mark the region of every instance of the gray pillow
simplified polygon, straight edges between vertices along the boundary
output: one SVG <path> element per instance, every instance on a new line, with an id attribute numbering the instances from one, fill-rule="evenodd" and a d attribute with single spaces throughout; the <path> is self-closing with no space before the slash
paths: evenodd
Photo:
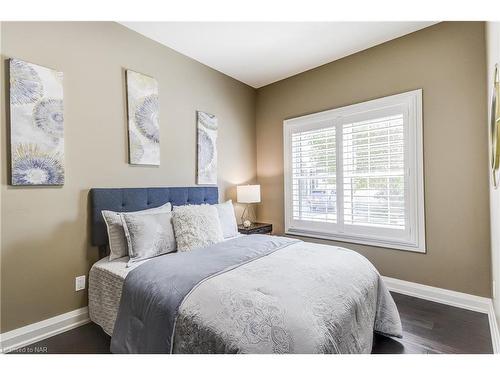
<path id="1" fill-rule="evenodd" d="M 103 210 L 102 215 L 106 224 L 109 242 L 110 253 L 109 260 L 117 259 L 128 255 L 128 248 L 121 217 L 119 212 Z M 131 212 L 131 213 L 142 213 L 169 212 L 173 209 L 172 208 L 170 201 L 162 206 L 140 211 Z"/>
<path id="2" fill-rule="evenodd" d="M 223 235 L 217 210 L 214 206 L 206 205 L 188 205 L 174 207 L 173 214 L 173 223 L 177 246 L 179 251 L 188 251 L 197 248 L 206 246 L 223 241 Z"/>
<path id="3" fill-rule="evenodd" d="M 225 239 L 229 238 L 234 237 L 238 235 L 238 231 L 234 208 L 231 200 L 226 201 L 226 202 L 214 205 L 217 209 L 223 235 Z"/>
<path id="4" fill-rule="evenodd" d="M 176 251 L 176 244 L 172 224 L 172 212 L 156 213 L 147 214 L 141 213 L 135 214 L 125 213 L 121 214 L 125 234 L 127 241 L 129 252 L 129 264 L 135 262 Z"/>

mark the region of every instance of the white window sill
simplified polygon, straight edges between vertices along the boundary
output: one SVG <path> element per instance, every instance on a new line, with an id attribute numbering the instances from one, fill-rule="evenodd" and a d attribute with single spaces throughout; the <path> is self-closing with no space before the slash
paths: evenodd
<path id="1" fill-rule="evenodd" d="M 328 240 L 372 246 L 391 249 L 415 252 L 420 253 L 426 253 L 425 245 L 421 246 L 404 242 L 388 241 L 384 239 L 367 238 L 363 238 L 356 236 L 317 232 L 301 229 L 289 228 L 285 230 L 285 234 L 304 237 Z"/>

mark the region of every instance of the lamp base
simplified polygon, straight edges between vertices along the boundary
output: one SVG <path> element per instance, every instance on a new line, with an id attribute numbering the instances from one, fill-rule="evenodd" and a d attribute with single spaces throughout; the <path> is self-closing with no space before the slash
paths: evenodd
<path id="1" fill-rule="evenodd" d="M 246 204 L 245 208 L 241 216 L 241 221 L 242 225 L 246 228 L 250 227 L 252 225 L 252 221 L 250 219 L 249 210 L 250 204 Z"/>

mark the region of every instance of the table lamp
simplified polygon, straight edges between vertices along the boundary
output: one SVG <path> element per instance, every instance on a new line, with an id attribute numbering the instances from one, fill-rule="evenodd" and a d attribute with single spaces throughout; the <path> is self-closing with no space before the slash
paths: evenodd
<path id="1" fill-rule="evenodd" d="M 241 220 L 244 227 L 250 227 L 252 224 L 249 217 L 245 217 L 245 215 L 248 211 L 250 204 L 255 203 L 261 203 L 260 185 L 238 185 L 237 188 L 237 202 L 246 204 L 245 208 L 241 216 Z"/>

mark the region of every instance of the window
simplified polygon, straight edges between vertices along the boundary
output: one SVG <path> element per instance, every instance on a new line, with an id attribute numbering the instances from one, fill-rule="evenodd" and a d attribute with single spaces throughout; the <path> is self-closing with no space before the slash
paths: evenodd
<path id="1" fill-rule="evenodd" d="M 422 90 L 417 90 L 405 93 L 288 120 L 284 121 L 285 203 L 285 233 L 415 251 L 425 252 L 422 135 Z"/>

